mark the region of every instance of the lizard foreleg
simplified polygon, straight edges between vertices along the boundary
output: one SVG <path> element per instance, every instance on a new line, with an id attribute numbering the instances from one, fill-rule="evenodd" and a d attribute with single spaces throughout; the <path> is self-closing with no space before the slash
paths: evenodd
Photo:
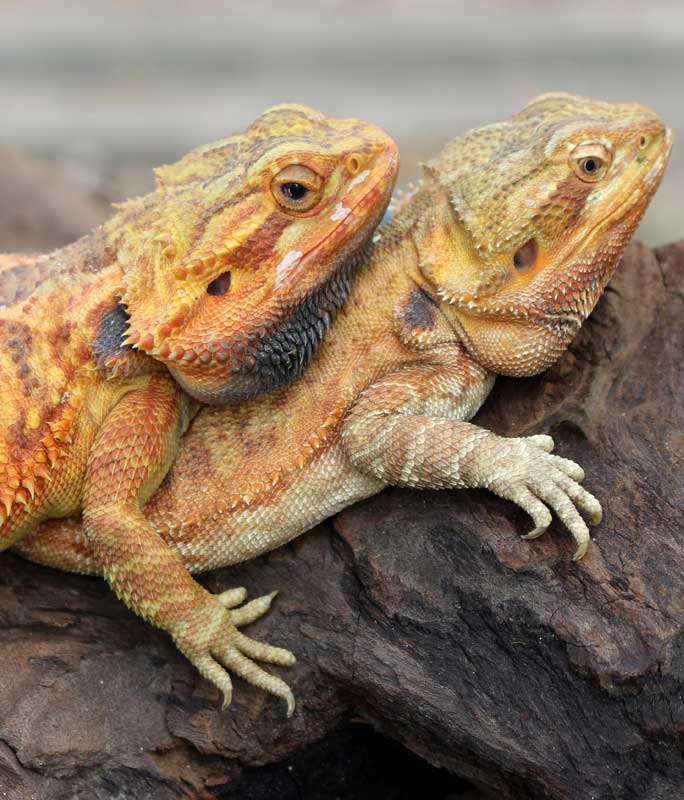
<path id="1" fill-rule="evenodd" d="M 458 348 L 436 350 L 434 362 L 413 365 L 389 375 L 367 389 L 359 398 L 345 421 L 342 437 L 349 456 L 356 468 L 389 484 L 419 488 L 484 488 L 516 503 L 532 517 L 535 527 L 525 538 L 533 538 L 542 534 L 551 522 L 550 507 L 569 529 L 577 544 L 575 559 L 581 558 L 588 546 L 589 531 L 578 510 L 586 512 L 592 525 L 601 520 L 601 507 L 597 500 L 578 484 L 584 477 L 583 469 L 573 462 L 552 454 L 553 442 L 551 436 L 541 435 L 519 438 L 505 438 L 465 421 L 473 416 L 490 390 L 494 378 Z"/>

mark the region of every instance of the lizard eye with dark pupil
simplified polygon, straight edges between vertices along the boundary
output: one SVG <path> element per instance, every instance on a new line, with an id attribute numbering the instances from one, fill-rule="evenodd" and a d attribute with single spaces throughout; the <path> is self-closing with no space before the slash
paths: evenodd
<path id="1" fill-rule="evenodd" d="M 281 193 L 289 200 L 296 201 L 303 199 L 307 195 L 308 189 L 303 184 L 295 182 L 288 182 L 281 185 Z"/>
<path id="2" fill-rule="evenodd" d="M 609 149 L 599 142 L 579 145 L 570 153 L 571 166 L 579 178 L 586 182 L 596 182 L 602 179 L 607 173 L 611 160 L 611 153 Z"/>
<path id="3" fill-rule="evenodd" d="M 291 164 L 283 169 L 272 178 L 271 189 L 273 197 L 281 210 L 294 215 L 308 214 L 318 205 L 324 195 L 325 179 L 307 166 L 300 164 Z"/>

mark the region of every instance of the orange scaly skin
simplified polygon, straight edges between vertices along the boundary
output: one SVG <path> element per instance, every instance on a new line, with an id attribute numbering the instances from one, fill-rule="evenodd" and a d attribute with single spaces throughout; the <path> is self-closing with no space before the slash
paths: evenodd
<path id="1" fill-rule="evenodd" d="M 547 530 L 553 509 L 576 538 L 578 559 L 585 551 L 590 537 L 580 510 L 595 524 L 602 516 L 599 502 L 579 485 L 585 474 L 577 464 L 552 454 L 553 440 L 547 436 L 507 439 L 468 423 L 490 391 L 497 373 L 528 376 L 547 368 L 568 345 L 604 289 L 664 172 L 670 148 L 670 135 L 656 115 L 637 105 L 602 103 L 566 95 L 541 96 L 508 121 L 481 128 L 451 142 L 427 167 L 425 182 L 403 205 L 397 217 L 377 233 L 375 248 L 355 285 L 348 302 L 303 379 L 277 392 L 234 408 L 204 408 L 192 423 L 174 465 L 144 512 L 192 573 L 240 562 L 283 544 L 325 518 L 390 484 L 436 488 L 484 487 L 522 506 L 534 519 L 533 537 Z M 18 548 L 25 555 L 48 565 L 97 574 L 101 568 L 77 520 L 47 524 Z"/>
<path id="2" fill-rule="evenodd" d="M 291 664 L 291 654 L 245 638 L 235 628 L 266 612 L 270 596 L 233 611 L 243 596 L 232 591 L 216 598 L 197 584 L 140 510 L 169 470 L 184 431 L 201 402 L 235 402 L 285 385 L 302 373 L 347 294 L 361 255 L 388 202 L 398 167 L 396 146 L 380 129 L 359 120 L 336 120 L 304 106 L 286 105 L 268 110 L 246 132 L 193 151 L 175 165 L 158 170 L 157 191 L 124 204 L 107 224 L 70 246 L 47 255 L 8 255 L 0 257 L 0 516 L 0 550 L 11 546 L 36 529 L 40 521 L 82 513 L 85 535 L 110 585 L 132 610 L 169 632 L 199 670 L 229 693 L 224 664 L 281 694 L 293 706 L 290 690 L 256 666 L 250 658 Z"/>

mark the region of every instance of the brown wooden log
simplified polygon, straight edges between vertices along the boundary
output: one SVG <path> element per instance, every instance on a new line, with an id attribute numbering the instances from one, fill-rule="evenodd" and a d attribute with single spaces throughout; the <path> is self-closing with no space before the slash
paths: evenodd
<path id="1" fill-rule="evenodd" d="M 349 757 L 356 738 L 364 752 L 378 745 L 365 734 L 345 735 L 349 721 L 365 722 L 430 763 L 470 780 L 492 798 L 670 800 L 684 796 L 684 378 L 682 336 L 684 321 L 684 242 L 654 251 L 632 245 L 610 289 L 561 362 L 538 379 L 500 380 L 478 421 L 506 435 L 551 432 L 558 452 L 585 466 L 587 487 L 601 500 L 606 516 L 585 559 L 574 564 L 570 537 L 558 523 L 534 543 L 519 539 L 531 522 L 511 504 L 481 492 L 422 492 L 393 489 L 354 507 L 287 546 L 254 562 L 212 573 L 202 580 L 213 590 L 244 584 L 253 596 L 276 588 L 282 591 L 268 617 L 251 627 L 249 634 L 297 652 L 298 666 L 280 672 L 292 685 L 299 703 L 294 718 L 286 720 L 280 703 L 236 679 L 233 706 L 222 714 L 216 691 L 199 677 L 166 637 L 129 613 L 100 580 L 60 574 L 4 553 L 0 559 L 0 793 L 12 798 L 179 798 L 260 797 L 266 766 L 294 757 L 316 769 L 323 759 Z M 392 793 L 390 782 L 397 756 L 377 797 L 420 796 Z M 287 796 L 281 785 L 271 796 Z"/>

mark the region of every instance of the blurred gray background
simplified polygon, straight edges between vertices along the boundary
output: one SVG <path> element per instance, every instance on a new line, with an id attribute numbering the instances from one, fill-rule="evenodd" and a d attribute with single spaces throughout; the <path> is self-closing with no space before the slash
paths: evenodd
<path id="1" fill-rule="evenodd" d="M 469 128 L 510 115 L 541 91 L 566 90 L 611 100 L 637 100 L 654 108 L 675 131 L 675 147 L 669 172 L 639 234 L 653 245 L 684 237 L 684 2 L 480 2 L 305 2 L 266 0 L 223 2 L 216 0 L 130 2 L 58 0 L 51 2 L 0 1 L 0 143 L 52 159 L 88 189 L 115 200 L 151 187 L 150 166 L 174 160 L 192 147 L 243 128 L 268 105 L 288 100 L 307 103 L 335 116 L 360 116 L 378 123 L 394 136 L 403 151 L 402 184 L 419 173 L 418 162 L 433 155 L 446 140 Z"/>

